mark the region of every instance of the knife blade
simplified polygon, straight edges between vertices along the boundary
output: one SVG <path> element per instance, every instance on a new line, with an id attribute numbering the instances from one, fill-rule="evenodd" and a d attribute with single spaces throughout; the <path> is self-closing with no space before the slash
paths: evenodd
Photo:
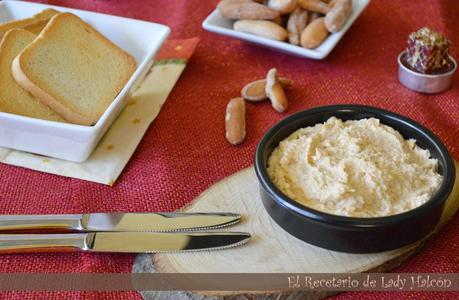
<path id="1" fill-rule="evenodd" d="M 149 231 L 162 232 L 200 230 L 220 228 L 232 225 L 241 221 L 241 215 L 232 213 L 92 213 L 88 214 L 46 215 L 0 215 L 0 231 L 5 231 L 48 230 L 64 232 L 71 231 L 89 232 L 102 231 Z"/>
<path id="2" fill-rule="evenodd" d="M 250 234 L 241 232 L 207 232 L 199 233 L 195 232 L 183 233 L 130 232 L 94 232 L 90 233 L 54 234 L 4 234 L 0 235 L 0 253 L 62 252 L 75 251 L 104 252 L 127 253 L 147 253 L 170 252 L 213 250 L 229 248 L 244 244 L 251 238 Z"/>

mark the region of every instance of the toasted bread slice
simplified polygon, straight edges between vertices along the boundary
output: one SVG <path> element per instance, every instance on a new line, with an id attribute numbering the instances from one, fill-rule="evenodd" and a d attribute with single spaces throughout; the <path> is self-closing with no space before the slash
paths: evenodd
<path id="1" fill-rule="evenodd" d="M 11 66 L 13 60 L 25 47 L 35 39 L 35 35 L 27 31 L 20 29 L 12 29 L 5 34 L 0 44 L 0 111 L 31 117 L 55 121 L 65 122 L 65 120 L 17 84 L 12 75 Z"/>
<path id="2" fill-rule="evenodd" d="M 70 122 L 82 125 L 94 125 L 125 85 L 137 67 L 134 58 L 118 47 L 78 17 L 70 13 L 60 13 L 52 18 L 36 40 L 26 47 L 22 53 L 16 57 L 12 64 L 13 76 L 19 84 Z"/>
<path id="3" fill-rule="evenodd" d="M 51 18 L 60 12 L 53 9 L 46 9 L 41 12 L 29 18 L 18 20 L 7 22 L 0 24 L 0 40 L 10 29 L 19 28 L 24 29 L 36 34 L 38 34 L 46 25 Z"/>

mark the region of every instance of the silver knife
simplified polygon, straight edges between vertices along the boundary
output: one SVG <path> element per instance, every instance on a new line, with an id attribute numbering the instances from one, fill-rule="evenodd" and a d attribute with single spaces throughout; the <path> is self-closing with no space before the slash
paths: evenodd
<path id="1" fill-rule="evenodd" d="M 77 251 L 102 252 L 133 253 L 147 253 L 189 251 L 212 250 L 223 249 L 240 245 L 246 242 L 250 239 L 250 234 L 237 232 L 171 233 L 137 232 L 96 232 L 92 233 L 54 234 L 4 234 L 0 235 L 0 253 L 58 252 Z"/>
<path id="2" fill-rule="evenodd" d="M 89 232 L 102 231 L 150 231 L 159 232 L 182 231 L 213 229 L 229 226 L 239 222 L 241 218 L 240 214 L 228 213 L 91 213 L 89 214 L 45 215 L 0 215 L 0 231 L 11 231 L 50 230 L 62 232 L 71 231 Z"/>

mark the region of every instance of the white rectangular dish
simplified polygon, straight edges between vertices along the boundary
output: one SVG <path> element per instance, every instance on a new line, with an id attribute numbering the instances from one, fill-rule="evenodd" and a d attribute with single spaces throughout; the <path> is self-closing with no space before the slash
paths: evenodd
<path id="1" fill-rule="evenodd" d="M 217 9 L 212 12 L 204 21 L 202 24 L 203 28 L 208 31 L 232 37 L 256 44 L 282 52 L 297 56 L 315 59 L 324 59 L 334 48 L 346 32 L 363 11 L 371 0 L 353 0 L 352 11 L 343 28 L 338 32 L 330 34 L 324 42 L 318 47 L 314 49 L 309 49 L 283 42 L 266 38 L 251 34 L 233 30 L 233 26 L 234 20 L 225 19 L 221 17 Z"/>
<path id="2" fill-rule="evenodd" d="M 89 156 L 104 134 L 125 106 L 129 95 L 136 89 L 152 65 L 154 57 L 170 33 L 170 29 L 166 26 L 154 23 L 91 12 L 49 5 L 10 0 L 0 2 L 0 22 L 4 22 L 29 17 L 47 8 L 53 8 L 59 11 L 73 13 L 77 15 L 120 47 L 132 55 L 136 59 L 138 66 L 130 79 L 99 120 L 94 126 L 85 126 L 41 120 L 7 113 L 0 112 L 0 147 L 10 148 L 77 162 L 85 161 Z"/>

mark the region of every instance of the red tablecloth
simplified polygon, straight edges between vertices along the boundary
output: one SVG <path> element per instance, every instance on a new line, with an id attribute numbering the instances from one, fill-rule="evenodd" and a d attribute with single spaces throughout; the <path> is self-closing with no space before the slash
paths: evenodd
<path id="1" fill-rule="evenodd" d="M 430 128 L 441 137 L 455 158 L 459 160 L 459 83 L 456 75 L 453 88 L 439 95 L 431 96 L 414 93 L 402 87 L 397 80 L 396 56 L 404 47 L 407 34 L 426 25 L 442 32 L 453 41 L 452 51 L 459 59 L 459 6 L 457 1 L 391 1 L 373 0 L 328 58 L 322 61 L 297 58 L 203 31 L 200 24 L 214 8 L 218 1 L 186 0 L 138 0 L 134 1 L 100 0 L 72 1 L 68 0 L 41 1 L 42 2 L 90 10 L 167 24 L 172 27 L 172 38 L 200 37 L 201 41 L 193 57 L 158 117 L 148 131 L 118 182 L 112 187 L 40 173 L 0 164 L 0 214 L 71 213 L 113 211 L 172 211 L 187 203 L 215 182 L 251 164 L 256 144 L 267 128 L 285 116 L 274 112 L 268 103 L 247 106 L 248 132 L 246 141 L 239 147 L 231 147 L 224 138 L 224 114 L 227 100 L 238 95 L 243 84 L 263 77 L 269 68 L 277 67 L 281 74 L 295 80 L 294 86 L 288 93 L 290 103 L 289 114 L 308 108 L 326 104 L 349 103 L 369 104 L 398 112 L 416 120 Z M 75 254 L 0 255 L 0 272 L 130 272 L 135 255 Z M 446 227 L 421 253 L 398 268 L 397 272 L 459 272 L 459 216 L 456 216 Z M 1 295 L 19 299 L 30 299 L 69 296 L 80 299 L 95 298 L 118 299 L 139 298 L 138 293 L 5 293 Z M 418 299 L 459 298 L 459 294 L 422 293 L 350 293 L 341 295 L 338 299 L 379 299 L 389 297 L 396 299 L 414 298 Z"/>

